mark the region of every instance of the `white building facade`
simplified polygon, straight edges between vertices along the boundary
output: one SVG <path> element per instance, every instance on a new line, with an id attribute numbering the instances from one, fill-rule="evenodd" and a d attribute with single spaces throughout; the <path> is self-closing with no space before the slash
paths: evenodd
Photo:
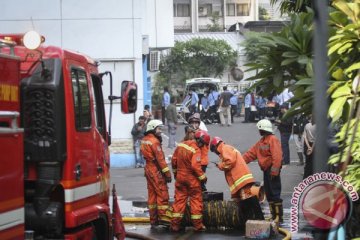
<path id="1" fill-rule="evenodd" d="M 214 24 L 211 20 L 214 14 L 219 16 L 218 24 L 220 25 L 220 29 L 224 31 L 234 24 L 239 23 L 244 24 L 249 21 L 258 21 L 258 6 L 259 8 L 258 0 L 174 0 L 174 10 L 173 14 L 174 18 L 174 26 L 175 32 L 196 32 L 207 31 L 209 25 Z"/>
<path id="2" fill-rule="evenodd" d="M 39 0 L 35 1 L 21 0 L 14 0 L 10 1 L 1 1 L 0 33 L 24 33 L 30 30 L 36 30 L 47 39 L 45 45 L 52 45 L 81 52 L 101 62 L 100 71 L 111 71 L 113 76 L 113 95 L 120 95 L 120 85 L 122 80 L 130 80 L 136 82 L 138 86 L 138 111 L 134 114 L 127 115 L 121 114 L 119 101 L 113 105 L 112 136 L 114 145 L 113 152 L 124 156 L 114 156 L 114 166 L 125 167 L 133 165 L 134 161 L 132 150 L 132 140 L 130 132 L 132 127 L 142 113 L 144 101 L 149 102 L 150 90 L 152 80 L 147 71 L 147 56 L 151 50 L 171 48 L 174 44 L 173 23 L 173 1 L 163 0 L 109 0 L 105 1 L 89 0 Z M 104 81 L 104 99 L 109 95 L 109 82 Z M 107 102 L 107 117 L 108 115 L 109 107 Z"/>

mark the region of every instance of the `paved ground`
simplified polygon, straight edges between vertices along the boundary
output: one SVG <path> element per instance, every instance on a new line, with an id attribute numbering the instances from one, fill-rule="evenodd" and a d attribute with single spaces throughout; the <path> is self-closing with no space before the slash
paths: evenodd
<path id="1" fill-rule="evenodd" d="M 137 201 L 144 202 L 147 198 L 146 182 L 142 168 L 134 169 L 111 169 L 111 181 L 116 184 L 118 194 L 122 200 Z M 235 118 L 235 123 L 229 127 L 222 127 L 218 125 L 209 125 L 208 128 L 210 136 L 220 136 L 225 142 L 234 146 L 243 153 L 257 141 L 260 137 L 255 123 L 241 123 L 242 118 Z M 294 143 L 291 139 L 290 143 L 291 159 L 291 164 L 283 167 L 281 174 L 282 182 L 282 196 L 284 203 L 286 222 L 284 228 L 289 226 L 290 204 L 291 196 L 293 192 L 293 188 L 302 180 L 303 167 L 297 166 L 298 160 L 295 149 Z M 208 181 L 207 185 L 208 191 L 219 192 L 224 192 L 224 200 L 230 199 L 230 192 L 226 183 L 223 172 L 219 171 L 214 165 L 210 163 L 207 172 Z M 154 232 L 150 232 L 147 226 L 143 226 L 127 225 L 128 231 L 133 231 L 139 233 L 143 233 L 159 239 L 176 239 L 180 236 L 175 236 L 167 233 L 167 231 Z M 239 234 L 230 232 L 217 232 L 212 234 L 193 235 L 186 237 L 181 237 L 181 239 L 225 239 L 238 238 Z M 252 162 L 249 165 L 257 181 L 262 182 L 262 172 L 259 168 L 257 162 Z M 184 135 L 184 125 L 179 125 L 176 138 L 180 141 Z M 166 148 L 168 139 L 164 138 L 163 146 L 166 156 L 171 155 L 173 150 Z M 174 181 L 169 186 L 169 194 L 172 199 L 174 195 Z M 210 161 L 217 161 L 217 156 L 209 152 Z M 269 212 L 267 204 L 263 204 L 265 215 Z M 123 214 L 126 215 L 126 207 L 121 206 Z M 278 130 L 275 135 L 279 135 Z"/>

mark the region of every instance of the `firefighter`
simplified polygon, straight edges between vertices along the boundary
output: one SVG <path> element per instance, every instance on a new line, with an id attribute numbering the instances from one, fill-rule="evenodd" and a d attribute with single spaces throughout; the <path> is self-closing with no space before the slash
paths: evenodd
<path id="1" fill-rule="evenodd" d="M 195 133 L 195 139 L 184 141 L 179 144 L 175 150 L 171 162 L 174 174 L 175 181 L 175 201 L 173 205 L 173 208 L 171 224 L 171 231 L 177 232 L 181 230 L 181 224 L 187 203 L 188 197 L 190 202 L 190 206 L 191 220 L 195 231 L 203 231 L 206 229 L 202 221 L 203 202 L 202 197 L 201 182 L 206 182 L 207 178 L 205 174 L 201 169 L 201 148 L 209 144 L 210 140 L 210 136 L 204 131 L 200 130 Z"/>
<path id="2" fill-rule="evenodd" d="M 282 153 L 280 141 L 278 139 L 273 133 L 272 123 L 268 119 L 264 119 L 257 122 L 257 127 L 261 136 L 262 136 L 260 140 L 247 151 L 243 156 L 244 160 L 248 163 L 258 158 L 258 163 L 260 167 L 263 172 L 264 180 L 264 185 L 266 197 L 269 203 L 270 210 L 273 218 L 278 223 L 283 221 L 283 214 L 282 199 L 280 198 L 281 192 L 281 185 L 280 172 L 282 165 Z"/>
<path id="3" fill-rule="evenodd" d="M 207 132 L 207 129 L 205 124 L 201 121 L 199 113 L 194 113 L 193 115 L 189 117 L 188 121 L 190 126 L 193 126 L 194 129 L 199 130 L 199 129 L 204 131 Z M 202 147 L 201 150 L 201 167 L 204 173 L 205 173 L 209 162 L 209 156 L 208 158 L 209 148 L 209 144 L 206 144 L 208 145 Z M 203 182 L 201 184 L 202 190 L 203 192 L 207 191 L 206 184 L 207 183 Z"/>
<path id="4" fill-rule="evenodd" d="M 185 141 L 194 139 L 195 134 L 196 130 L 192 125 L 186 125 L 184 129 L 185 131 L 185 135 L 182 141 Z"/>
<path id="5" fill-rule="evenodd" d="M 151 226 L 153 227 L 160 224 L 165 224 L 170 222 L 171 213 L 169 209 L 169 196 L 167 183 L 171 183 L 171 173 L 169 168 L 166 163 L 161 145 L 162 140 L 161 136 L 163 124 L 161 120 L 152 120 L 148 122 L 145 134 L 141 142 L 141 151 L 146 161 L 146 165 L 144 169 L 147 182 L 148 196 L 148 204 Z"/>
<path id="6" fill-rule="evenodd" d="M 255 180 L 249 168 L 243 158 L 240 152 L 232 146 L 224 143 L 220 137 L 214 137 L 210 144 L 210 150 L 219 156 L 220 160 L 216 165 L 220 171 L 224 171 L 225 177 L 230 189 L 232 198 L 239 200 L 239 208 L 240 214 L 243 214 L 246 220 L 252 219 L 253 220 L 265 220 L 260 206 L 259 201 L 256 196 L 251 193 L 251 188 L 254 184 Z"/>

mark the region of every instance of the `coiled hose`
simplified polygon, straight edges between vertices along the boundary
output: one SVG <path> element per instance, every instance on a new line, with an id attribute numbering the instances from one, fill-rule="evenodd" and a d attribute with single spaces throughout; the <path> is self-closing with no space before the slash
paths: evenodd
<path id="1" fill-rule="evenodd" d="M 203 213 L 203 223 L 207 228 L 220 229 L 218 228 L 227 229 L 233 229 L 244 230 L 246 220 L 238 207 L 238 203 L 233 201 L 211 201 L 207 202 L 204 202 Z M 138 217 L 131 218 L 127 217 L 123 217 L 124 223 L 149 223 L 149 217 Z M 185 226 L 190 226 L 191 224 L 190 212 L 188 206 L 184 215 L 182 224 Z M 285 236 L 284 240 L 291 239 L 291 234 L 286 230 L 282 228 L 278 228 L 280 233 Z M 147 240 L 152 238 L 137 238 L 140 239 L 145 239 Z M 141 236 L 139 233 L 139 237 Z"/>

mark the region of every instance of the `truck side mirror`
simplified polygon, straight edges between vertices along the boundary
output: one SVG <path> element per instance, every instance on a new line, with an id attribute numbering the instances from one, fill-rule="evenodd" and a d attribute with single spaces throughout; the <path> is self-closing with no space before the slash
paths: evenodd
<path id="1" fill-rule="evenodd" d="M 129 81 L 123 81 L 121 85 L 121 109 L 122 113 L 132 113 L 136 112 L 137 108 L 137 87 L 136 83 Z"/>

